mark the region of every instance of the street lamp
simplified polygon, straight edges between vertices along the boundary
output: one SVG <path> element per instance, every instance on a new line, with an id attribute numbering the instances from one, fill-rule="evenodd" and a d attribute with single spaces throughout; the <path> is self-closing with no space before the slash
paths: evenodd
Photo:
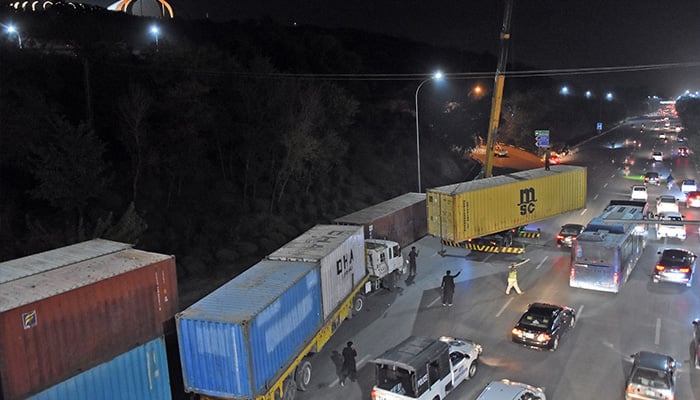
<path id="1" fill-rule="evenodd" d="M 8 25 L 5 30 L 9 35 L 16 34 L 18 39 L 18 45 L 21 50 L 22 47 L 22 42 L 21 37 L 19 32 L 14 25 Z"/>
<path id="2" fill-rule="evenodd" d="M 159 40 L 158 42 L 159 36 L 159 29 L 157 26 L 153 25 L 150 29 L 151 34 L 154 35 L 156 47 L 156 53 L 159 49 Z"/>
<path id="3" fill-rule="evenodd" d="M 483 88 L 479 85 L 477 84 L 467 93 L 467 97 L 471 96 L 472 94 L 477 98 L 481 96 L 483 92 Z"/>
<path id="4" fill-rule="evenodd" d="M 415 113 L 416 135 L 416 148 L 417 166 L 417 170 L 418 192 L 422 193 L 421 179 L 420 164 L 420 155 L 419 132 L 419 123 L 418 100 L 418 96 L 420 88 L 427 82 L 434 80 L 442 80 L 443 74 L 438 71 L 432 76 L 420 82 L 416 90 L 415 95 Z"/>

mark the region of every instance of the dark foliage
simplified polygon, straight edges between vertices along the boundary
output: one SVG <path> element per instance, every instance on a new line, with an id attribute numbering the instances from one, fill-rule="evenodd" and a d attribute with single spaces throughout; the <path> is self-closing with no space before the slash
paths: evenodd
<path id="1" fill-rule="evenodd" d="M 159 20 L 163 32 L 157 48 L 146 33 L 151 20 L 114 13 L 62 12 L 20 13 L 2 10 L 3 20 L 13 19 L 21 27 L 25 46 L 20 52 L 12 40 L 0 41 L 0 155 L 0 259 L 6 260 L 96 236 L 139 244 L 139 248 L 178 256 L 180 277 L 227 279 L 312 226 L 416 189 L 415 90 L 427 76 L 413 74 L 440 66 L 446 71 L 493 71 L 496 59 L 490 55 L 438 48 L 396 38 L 353 31 L 283 26 L 269 20 L 214 24 L 209 21 Z M 458 78 L 445 85 L 430 81 L 419 91 L 420 131 L 423 188 L 468 180 L 479 172 L 476 163 L 462 156 L 487 131 L 491 81 Z M 532 131 L 547 126 L 565 142 L 588 132 L 596 106 L 550 100 L 554 81 L 543 79 L 517 80 L 507 84 L 499 140 L 532 148 Z M 411 74 L 395 80 L 324 79 L 323 74 Z M 470 90 L 477 82 L 486 88 L 486 94 L 476 98 Z M 607 109 L 611 117 L 625 111 Z"/>

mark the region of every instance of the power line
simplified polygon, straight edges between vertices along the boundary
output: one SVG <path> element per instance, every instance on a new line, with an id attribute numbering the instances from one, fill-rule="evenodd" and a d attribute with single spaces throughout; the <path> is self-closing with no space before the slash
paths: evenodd
<path id="1" fill-rule="evenodd" d="M 182 71 L 213 76 L 233 76 L 246 78 L 265 79 L 325 80 L 330 81 L 414 81 L 428 79 L 433 74 L 419 73 L 400 74 L 396 73 L 370 74 L 352 73 L 296 73 L 228 71 L 195 69 L 191 68 L 168 68 L 169 71 Z M 651 64 L 644 64 L 620 66 L 550 69 L 512 70 L 504 73 L 507 78 L 545 77 L 620 73 L 700 67 L 700 62 L 681 62 L 679 63 Z M 444 79 L 479 79 L 494 78 L 495 72 L 470 72 L 444 73 Z M 119 64 L 123 68 L 130 68 L 143 69 L 143 67 Z"/>

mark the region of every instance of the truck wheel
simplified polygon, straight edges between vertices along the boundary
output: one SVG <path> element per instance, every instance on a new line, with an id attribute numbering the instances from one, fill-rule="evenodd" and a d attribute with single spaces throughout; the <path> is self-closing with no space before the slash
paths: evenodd
<path id="1" fill-rule="evenodd" d="M 469 367 L 468 374 L 469 378 L 473 378 L 476 374 L 478 369 L 478 364 L 477 360 L 474 360 L 472 364 Z"/>
<path id="2" fill-rule="evenodd" d="M 297 367 L 295 373 L 295 379 L 297 390 L 302 391 L 306 391 L 309 385 L 312 374 L 312 364 L 307 360 L 303 360 Z"/>
<path id="3" fill-rule="evenodd" d="M 352 308 L 352 314 L 355 315 L 359 313 L 362 309 L 364 306 L 365 297 L 363 295 L 359 294 L 354 298 Z"/>
<path id="4" fill-rule="evenodd" d="M 289 378 L 286 378 L 283 384 L 283 393 L 280 398 L 278 394 L 274 395 L 277 400 L 294 400 L 296 393 L 297 387 L 295 381 Z"/>

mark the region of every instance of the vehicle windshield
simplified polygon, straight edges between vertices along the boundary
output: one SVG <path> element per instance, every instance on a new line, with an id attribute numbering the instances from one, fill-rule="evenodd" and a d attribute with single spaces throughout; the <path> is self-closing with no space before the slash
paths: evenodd
<path id="1" fill-rule="evenodd" d="M 562 234 L 566 234 L 570 235 L 577 234 L 581 231 L 580 227 L 576 226 L 566 226 L 566 225 L 562 227 L 561 232 Z"/>
<path id="2" fill-rule="evenodd" d="M 530 313 L 526 313 L 518 323 L 522 326 L 527 326 L 540 329 L 545 328 L 545 329 L 550 327 L 552 322 L 551 316 L 542 315 Z"/>
<path id="3" fill-rule="evenodd" d="M 414 397 L 414 390 L 413 383 L 414 377 L 412 373 L 402 368 L 395 368 L 395 367 L 381 364 L 376 366 L 377 386 L 382 389 L 387 390 L 393 393 Z"/>
<path id="4" fill-rule="evenodd" d="M 692 262 L 691 255 L 683 251 L 677 250 L 665 250 L 662 254 L 661 260 L 665 262 L 672 262 L 688 264 L 688 263 Z"/>
<path id="5" fill-rule="evenodd" d="M 616 253 L 614 248 L 610 248 L 598 245 L 595 243 L 583 243 L 579 242 L 575 251 L 575 262 L 578 263 L 599 266 L 610 266 L 615 264 L 616 256 L 615 258 Z"/>
<path id="6" fill-rule="evenodd" d="M 645 387 L 657 389 L 670 389 L 670 375 L 662 371 L 648 369 L 642 368 L 638 368 L 631 377 L 630 382 L 636 384 L 641 385 Z"/>

